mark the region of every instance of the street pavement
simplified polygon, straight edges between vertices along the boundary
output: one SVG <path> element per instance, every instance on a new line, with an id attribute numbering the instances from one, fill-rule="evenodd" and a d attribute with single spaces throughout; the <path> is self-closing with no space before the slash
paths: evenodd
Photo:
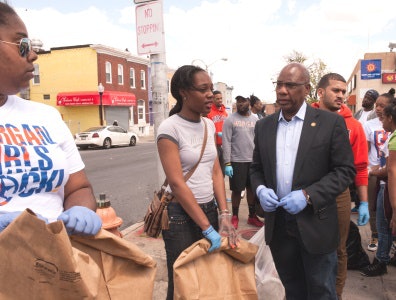
<path id="1" fill-rule="evenodd" d="M 366 277 L 361 275 L 359 271 L 348 271 L 346 283 L 343 295 L 343 300 L 387 300 L 396 299 L 396 267 L 388 266 L 388 273 L 382 276 L 376 277 Z M 164 243 L 161 237 L 157 239 L 147 237 L 143 231 L 143 222 L 139 222 L 127 228 L 122 231 L 123 238 L 134 243 L 146 253 L 153 257 L 157 262 L 157 273 L 154 286 L 153 300 L 162 300 L 166 299 L 167 283 L 167 277 L 166 256 L 164 248 Z M 247 240 L 259 229 L 247 224 L 248 210 L 246 199 L 245 197 L 241 202 L 239 214 L 239 227 L 237 231 L 240 237 Z M 369 225 L 359 227 L 362 240 L 362 245 L 372 261 L 374 257 L 374 252 L 367 251 L 367 246 L 371 237 L 371 233 Z M 227 198 L 231 198 L 231 194 L 228 183 L 228 179 L 225 178 Z M 353 214 L 351 218 L 356 224 L 357 215 Z M 147 138 L 140 141 L 153 141 L 153 139 Z M 231 203 L 228 203 L 228 207 L 231 211 Z M 278 299 L 268 299 L 272 300 Z"/>

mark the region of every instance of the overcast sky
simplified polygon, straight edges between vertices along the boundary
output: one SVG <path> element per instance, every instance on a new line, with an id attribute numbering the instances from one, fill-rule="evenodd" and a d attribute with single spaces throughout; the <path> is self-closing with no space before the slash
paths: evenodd
<path id="1" fill-rule="evenodd" d="M 203 60 L 207 64 L 215 63 L 210 66 L 214 81 L 220 81 L 234 87 L 233 96 L 241 95 L 247 96 L 253 93 L 266 102 L 274 102 L 275 94 L 271 83 L 285 64 L 285 58 L 295 50 L 301 52 L 311 60 L 320 59 L 326 63 L 330 71 L 339 73 L 348 79 L 357 61 L 367 52 L 387 52 L 389 42 L 396 42 L 396 7 L 395 0 L 364 1 L 360 0 L 285 1 L 277 0 L 268 1 L 258 0 L 163 0 L 166 54 L 166 61 L 169 67 L 174 68 L 190 63 L 195 59 Z M 96 43 L 124 50 L 126 48 L 137 55 L 135 13 L 135 3 L 131 0 L 7 0 L 20 15 L 27 27 L 30 37 L 41 39 L 46 50 L 56 47 Z M 224 57 L 228 58 L 227 62 L 217 60 Z"/>

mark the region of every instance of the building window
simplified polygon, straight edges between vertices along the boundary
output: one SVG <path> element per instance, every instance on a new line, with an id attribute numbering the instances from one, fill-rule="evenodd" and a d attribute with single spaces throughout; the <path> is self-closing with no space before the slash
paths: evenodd
<path id="1" fill-rule="evenodd" d="M 19 93 L 20 97 L 27 100 L 30 100 L 30 89 L 28 88 L 23 88 L 25 89 L 21 89 Z"/>
<path id="2" fill-rule="evenodd" d="M 139 123 L 141 121 L 145 121 L 145 101 L 143 100 L 138 100 L 138 119 Z"/>
<path id="3" fill-rule="evenodd" d="M 106 83 L 112 83 L 112 79 L 111 64 L 110 62 L 106 62 L 105 66 L 106 72 Z"/>
<path id="4" fill-rule="evenodd" d="M 353 77 L 352 82 L 352 89 L 353 91 L 356 87 L 356 83 L 357 79 L 356 73 Z"/>
<path id="5" fill-rule="evenodd" d="M 123 77 L 123 66 L 120 64 L 118 64 L 118 83 L 119 85 L 123 85 L 124 82 Z"/>
<path id="6" fill-rule="evenodd" d="M 134 121 L 135 117 L 134 116 L 134 108 L 135 110 L 134 106 L 131 106 L 130 109 L 130 120 L 129 124 L 131 124 L 128 126 L 134 126 L 135 122 Z"/>
<path id="7" fill-rule="evenodd" d="M 132 68 L 130 68 L 130 86 L 131 88 L 135 88 L 135 70 Z"/>
<path id="8" fill-rule="evenodd" d="M 40 77 L 39 70 L 39 66 L 38 64 L 34 64 L 34 70 L 33 74 L 34 74 L 33 80 L 33 84 L 40 84 Z"/>
<path id="9" fill-rule="evenodd" d="M 146 89 L 145 73 L 145 71 L 143 70 L 141 70 L 141 89 Z"/>

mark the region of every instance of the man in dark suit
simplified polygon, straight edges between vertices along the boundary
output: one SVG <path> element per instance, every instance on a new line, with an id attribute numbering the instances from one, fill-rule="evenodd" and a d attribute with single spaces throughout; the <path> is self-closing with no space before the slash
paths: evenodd
<path id="1" fill-rule="evenodd" d="M 339 237 L 337 216 L 336 197 L 348 187 L 355 175 L 352 152 L 345 123 L 341 116 L 310 107 L 304 101 L 310 90 L 310 76 L 308 71 L 302 64 L 290 63 L 282 69 L 275 84 L 276 96 L 280 111 L 257 122 L 255 129 L 255 145 L 250 172 L 252 188 L 256 193 L 265 212 L 265 234 L 266 242 L 270 247 L 276 267 L 286 291 L 286 299 L 337 299 L 335 284 L 337 261 L 336 251 Z"/>

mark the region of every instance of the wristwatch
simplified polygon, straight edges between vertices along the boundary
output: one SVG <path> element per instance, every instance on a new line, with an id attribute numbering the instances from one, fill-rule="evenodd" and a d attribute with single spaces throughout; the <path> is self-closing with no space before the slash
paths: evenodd
<path id="1" fill-rule="evenodd" d="M 312 205 L 311 199 L 309 194 L 304 190 L 302 190 L 304 195 L 306 199 L 306 201 L 308 205 Z"/>

